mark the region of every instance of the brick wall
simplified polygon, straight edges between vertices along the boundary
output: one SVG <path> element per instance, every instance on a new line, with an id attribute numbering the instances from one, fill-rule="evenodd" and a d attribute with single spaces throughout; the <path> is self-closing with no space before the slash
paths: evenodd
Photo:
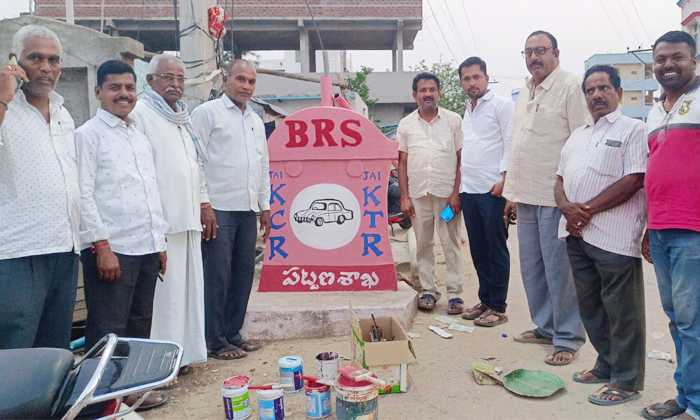
<path id="1" fill-rule="evenodd" d="M 351 19 L 373 18 L 378 19 L 387 18 L 422 19 L 422 0 L 308 0 L 315 18 L 324 19 L 336 19 L 340 18 Z M 288 19 L 309 18 L 308 11 L 303 0 L 237 0 L 228 2 L 230 15 L 232 2 L 234 19 L 256 18 L 261 19 Z M 106 0 L 104 8 L 104 18 L 125 19 L 157 18 L 161 19 L 174 17 L 173 2 L 169 0 Z M 61 18 L 65 17 L 65 0 L 36 0 L 36 14 L 40 16 Z M 102 0 L 74 0 L 74 11 L 76 19 L 100 17 Z M 179 0 L 177 5 L 188 4 L 188 0 Z M 220 0 L 219 4 L 223 6 L 225 2 Z"/>

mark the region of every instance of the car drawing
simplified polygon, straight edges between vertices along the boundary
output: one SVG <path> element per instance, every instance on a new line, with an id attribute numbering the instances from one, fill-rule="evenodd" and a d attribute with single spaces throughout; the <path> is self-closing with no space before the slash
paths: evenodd
<path id="1" fill-rule="evenodd" d="M 313 223 L 319 227 L 326 223 L 336 222 L 339 226 L 347 220 L 353 220 L 353 211 L 345 209 L 341 201 L 334 199 L 319 199 L 313 201 L 308 209 L 300 211 L 294 214 L 294 218 L 297 223 Z"/>

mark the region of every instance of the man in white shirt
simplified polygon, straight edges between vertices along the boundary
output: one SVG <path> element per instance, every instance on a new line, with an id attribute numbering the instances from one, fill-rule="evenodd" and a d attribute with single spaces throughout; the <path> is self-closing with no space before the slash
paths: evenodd
<path id="1" fill-rule="evenodd" d="M 643 189 L 647 161 L 646 138 L 647 132 L 644 122 L 622 115 L 618 108 L 622 95 L 618 71 L 610 66 L 594 66 L 586 71 L 582 88 L 595 124 L 581 127 L 574 131 L 563 147 L 555 187 L 555 197 L 562 216 L 559 227 L 559 238 L 565 238 L 574 280 L 581 317 L 591 342 L 598 353 L 595 368 L 574 374 L 574 382 L 607 384 L 588 398 L 591 402 L 602 405 L 613 405 L 637 399 L 644 383 L 645 349 L 645 314 L 644 283 L 641 260 L 641 241 L 645 223 L 645 197 Z"/>
<path id="2" fill-rule="evenodd" d="M 63 106 L 64 99 L 54 91 L 61 71 L 62 48 L 55 32 L 41 26 L 29 25 L 21 28 L 13 37 L 12 52 L 20 64 L 9 63 L 0 68 L 0 349 L 39 347 L 69 348 L 72 319 L 76 293 L 78 270 L 80 199 L 77 168 L 75 162 L 74 121 Z M 17 77 L 24 83 L 17 89 Z"/>
<path id="3" fill-rule="evenodd" d="M 485 62 L 478 57 L 470 57 L 459 66 L 458 71 L 461 86 L 469 98 L 462 123 L 463 141 L 461 156 L 461 174 L 460 195 L 461 205 L 470 245 L 470 251 L 479 281 L 479 303 L 462 314 L 462 318 L 472 320 L 477 325 L 487 327 L 497 326 L 508 321 L 506 314 L 506 300 L 509 282 L 510 258 L 507 245 L 508 231 L 502 217 L 507 202 L 502 196 L 508 161 L 513 123 L 514 103 L 511 99 L 500 96 L 488 89 L 488 77 Z"/>
<path id="4" fill-rule="evenodd" d="M 401 209 L 404 214 L 411 217 L 417 244 L 416 255 L 420 282 L 423 290 L 418 302 L 419 309 L 432 310 L 442 295 L 435 283 L 434 237 L 436 225 L 445 256 L 446 270 L 445 280 L 448 300 L 448 314 L 462 314 L 464 301 L 460 298 L 463 282 L 463 269 L 460 244 L 460 231 L 461 227 L 459 193 L 460 177 L 460 152 L 462 145 L 461 119 L 459 115 L 438 106 L 440 95 L 440 80 L 432 73 L 420 73 L 413 80 L 413 96 L 419 108 L 399 122 L 396 138 L 399 144 L 399 185 L 401 192 Z M 440 214 L 449 207 L 453 214 L 453 219 L 444 220 Z"/>
<path id="5" fill-rule="evenodd" d="M 209 153 L 209 160 L 203 163 L 210 201 L 216 215 L 218 230 L 216 236 L 202 243 L 202 253 L 204 268 L 206 341 L 210 357 L 227 360 L 245 357 L 247 352 L 259 349 L 259 343 L 245 341 L 240 334 L 246 312 L 254 275 L 255 246 L 257 238 L 256 225 L 256 212 L 261 211 L 260 228 L 265 243 L 270 233 L 270 194 L 269 159 L 264 125 L 261 119 L 247 104 L 254 93 L 257 73 L 253 65 L 245 60 L 234 60 L 229 66 L 224 77 L 225 95 L 216 100 L 205 103 L 195 109 L 192 114 L 192 121 Z"/>
<path id="6" fill-rule="evenodd" d="M 159 192 L 164 215 L 169 227 L 166 236 L 168 247 L 169 266 L 163 281 L 156 285 L 151 332 L 151 338 L 177 341 L 183 345 L 184 351 L 180 374 L 191 372 L 191 364 L 207 360 L 204 330 L 204 289 L 201 251 L 202 225 L 207 226 L 207 234 L 216 236 L 216 224 L 207 193 L 204 175 L 200 161 L 208 158 L 190 121 L 187 104 L 181 100 L 185 86 L 185 66 L 180 59 L 171 55 L 159 54 L 151 59 L 147 81 L 151 89 L 142 93 L 131 115 L 136 122 L 135 127 L 146 135 L 152 148 Z"/>
<path id="7" fill-rule="evenodd" d="M 134 127 L 134 121 L 128 117 L 136 102 L 136 87 L 135 74 L 129 65 L 121 61 L 112 60 L 104 63 L 98 68 L 96 93 L 101 105 L 96 115 L 76 131 L 77 158 L 80 180 L 82 218 L 81 223 L 81 237 L 84 249 L 81 253 L 88 315 L 86 325 L 86 347 L 90 348 L 105 335 L 109 333 L 130 337 L 149 338 L 150 334 L 153 299 L 158 273 L 166 268 L 166 248 L 165 233 L 168 227 L 163 216 L 150 144 L 145 136 Z"/>

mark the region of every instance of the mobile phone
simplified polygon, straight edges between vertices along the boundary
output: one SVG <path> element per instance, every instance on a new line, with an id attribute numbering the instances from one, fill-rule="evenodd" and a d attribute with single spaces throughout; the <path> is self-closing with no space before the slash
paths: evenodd
<path id="1" fill-rule="evenodd" d="M 454 212 L 453 212 L 451 207 L 449 205 L 440 213 L 440 217 L 446 222 L 450 222 L 453 218 L 454 216 Z"/>
<path id="2" fill-rule="evenodd" d="M 20 77 L 16 76 L 15 77 L 15 90 L 17 90 L 23 85 L 23 81 Z M 19 66 L 18 60 L 17 59 L 15 55 L 13 55 L 10 59 L 10 63 L 15 65 L 18 66 Z"/>

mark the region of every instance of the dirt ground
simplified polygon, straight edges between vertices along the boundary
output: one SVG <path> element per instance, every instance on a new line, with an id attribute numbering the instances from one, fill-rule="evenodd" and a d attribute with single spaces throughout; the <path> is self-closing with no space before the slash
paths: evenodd
<path id="1" fill-rule="evenodd" d="M 575 383 L 571 379 L 574 372 L 593 367 L 596 355 L 592 346 L 587 343 L 570 366 L 556 367 L 545 364 L 543 359 L 551 346 L 515 343 L 512 338 L 515 334 L 533 327 L 520 275 L 515 229 L 511 229 L 509 244 L 511 252 L 511 277 L 508 301 L 509 322 L 492 329 L 478 327 L 473 333 L 455 332 L 452 339 L 443 339 L 427 329 L 431 325 L 441 325 L 432 318 L 445 313 L 447 303 L 443 298 L 432 313 L 418 313 L 410 330 L 422 336 L 412 342 L 418 358 L 409 364 L 409 382 L 408 393 L 379 396 L 379 412 L 382 419 L 396 420 L 411 419 L 638 419 L 643 406 L 675 397 L 675 387 L 672 377 L 676 364 L 665 361 L 647 359 L 645 388 L 640 399 L 612 407 L 599 407 L 588 402 L 586 397 L 600 386 Z M 147 420 L 184 419 L 225 419 L 220 387 L 223 379 L 236 375 L 247 375 L 256 384 L 279 382 L 278 358 L 289 355 L 303 356 L 305 373 L 315 375 L 314 356 L 322 351 L 335 351 L 344 356 L 350 356 L 350 335 L 309 340 L 284 341 L 264 343 L 264 347 L 242 359 L 233 361 L 211 360 L 195 366 L 195 373 L 180 378 L 180 387 L 167 393 L 171 400 L 162 408 L 140 414 Z M 475 383 L 469 364 L 470 358 L 487 359 L 495 366 L 502 366 L 504 374 L 519 368 L 545 371 L 558 375 L 566 384 L 565 388 L 550 398 L 534 399 L 516 396 L 500 386 L 482 386 Z M 661 307 L 653 267 L 644 262 L 647 324 L 647 349 L 665 351 L 675 355 L 665 316 Z M 463 245 L 465 276 L 463 299 L 468 307 L 477 303 L 478 283 L 467 245 Z M 307 419 L 304 393 L 285 394 L 287 420 Z M 444 261 L 440 247 L 436 245 L 438 256 L 438 278 L 444 290 Z M 405 246 L 406 233 L 396 227 L 395 247 Z M 251 392 L 252 419 L 258 419 L 256 396 Z M 470 321 L 460 320 L 463 325 L 472 325 Z"/>

